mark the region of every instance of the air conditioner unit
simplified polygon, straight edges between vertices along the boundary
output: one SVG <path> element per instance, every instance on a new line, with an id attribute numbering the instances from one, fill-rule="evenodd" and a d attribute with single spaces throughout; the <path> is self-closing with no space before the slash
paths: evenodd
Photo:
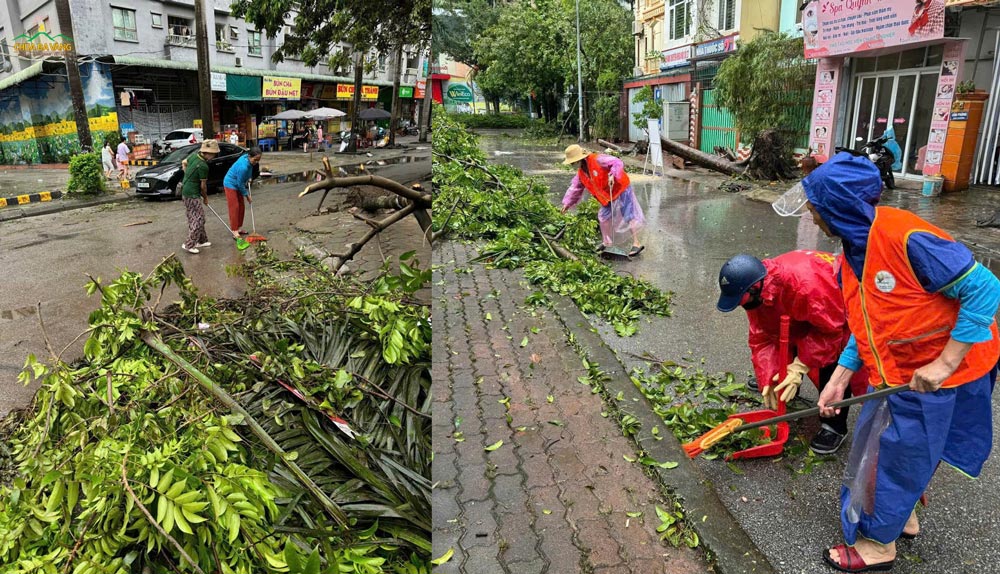
<path id="1" fill-rule="evenodd" d="M 642 35 L 643 33 L 643 23 L 640 21 L 634 21 L 633 24 L 633 35 Z"/>
<path id="2" fill-rule="evenodd" d="M 242 67 L 243 62 L 241 57 L 236 57 L 235 60 L 235 67 Z"/>
<path id="3" fill-rule="evenodd" d="M 643 76 L 645 73 L 642 67 L 634 67 L 633 72 L 633 76 L 636 77 Z"/>

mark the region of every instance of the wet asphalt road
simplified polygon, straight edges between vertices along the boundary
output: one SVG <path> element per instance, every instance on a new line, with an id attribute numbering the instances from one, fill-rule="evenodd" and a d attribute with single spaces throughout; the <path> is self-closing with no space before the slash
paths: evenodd
<path id="1" fill-rule="evenodd" d="M 183 204 L 178 201 L 130 200 L 122 203 L 75 210 L 0 223 L 0 418 L 12 409 L 26 406 L 34 392 L 34 386 L 25 387 L 16 380 L 29 352 L 44 360 L 49 357 L 38 321 L 37 306 L 39 302 L 47 333 L 57 354 L 69 345 L 62 359 L 70 361 L 82 354 L 83 339 L 71 342 L 87 328 L 87 316 L 98 306 L 98 300 L 85 294 L 86 273 L 107 282 L 119 276 L 122 268 L 146 274 L 165 257 L 176 252 L 200 292 L 211 297 L 236 297 L 244 291 L 242 279 L 227 276 L 226 267 L 240 263 L 248 255 L 240 254 L 222 223 L 206 209 L 206 230 L 213 245 L 195 256 L 180 249 L 187 231 Z M 272 246 L 287 256 L 295 249 L 284 239 L 293 232 L 294 224 L 315 211 L 321 192 L 298 200 L 297 195 L 305 186 L 301 177 L 287 178 L 253 187 L 257 231 L 272 239 Z M 419 163 L 392 165 L 369 171 L 400 181 L 413 181 L 430 172 L 429 152 L 418 152 Z M 213 193 L 209 203 L 228 222 L 225 196 Z M 168 292 L 160 306 L 166 305 L 173 293 Z M 244 226 L 250 231 L 249 209 Z M 129 223 L 150 222 L 126 228 Z"/>
<path id="2" fill-rule="evenodd" d="M 633 273 L 674 294 L 673 317 L 646 320 L 634 338 L 621 339 L 606 325 L 597 325 L 604 339 L 629 366 L 645 366 L 637 356 L 647 353 L 664 360 L 702 362 L 707 371 L 730 371 L 743 379 L 750 369 L 745 312 L 721 313 L 716 310 L 718 269 L 731 256 L 743 251 L 764 258 L 795 249 L 839 250 L 838 244 L 826 238 L 808 219 L 778 218 L 769 205 L 722 192 L 713 187 L 681 180 L 630 176 L 648 221 L 644 239 L 647 251 L 636 261 L 616 263 L 621 272 Z M 841 541 L 839 523 L 839 491 L 848 445 L 838 455 L 800 475 L 802 455 L 738 462 L 739 475 L 721 461 L 698 460 L 699 468 L 732 513 L 781 574 L 834 572 L 820 560 L 822 550 Z M 896 574 L 977 574 L 1000 571 L 1000 458 L 995 455 L 987 464 L 979 480 L 972 481 L 943 466 L 929 487 L 930 507 L 921 513 L 922 535 L 914 541 L 899 542 Z M 1000 274 L 1000 262 L 995 258 L 998 230 L 976 230 L 967 225 L 956 205 L 964 199 L 959 195 L 934 200 L 919 197 L 919 192 L 902 191 L 885 198 L 885 202 L 911 209 L 970 243 L 980 260 Z M 554 201 L 559 201 L 573 174 L 555 166 L 562 158 L 562 146 L 534 147 L 512 138 L 491 137 L 482 142 L 494 162 L 508 163 L 546 178 L 552 185 Z M 792 424 L 793 433 L 808 441 L 819 427 L 814 419 Z M 811 407 L 817 395 L 813 386 L 803 385 L 803 392 Z M 994 416 L 1000 421 L 1000 409 L 994 406 Z M 964 201 L 983 201 L 975 196 Z"/>

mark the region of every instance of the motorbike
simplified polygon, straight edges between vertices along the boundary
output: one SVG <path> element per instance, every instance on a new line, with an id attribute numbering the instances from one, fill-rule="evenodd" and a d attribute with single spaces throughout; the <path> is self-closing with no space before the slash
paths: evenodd
<path id="1" fill-rule="evenodd" d="M 172 145 L 166 142 L 161 142 L 157 141 L 152 144 L 152 148 L 151 152 L 154 159 L 160 159 L 168 154 L 173 151 Z"/>
<path id="2" fill-rule="evenodd" d="M 834 148 L 838 152 L 847 152 L 860 157 L 866 157 L 875 164 L 879 171 L 885 187 L 889 189 L 895 189 L 895 183 L 893 171 L 898 159 L 890 149 L 889 142 L 895 143 L 893 134 L 888 131 L 883 135 L 866 143 L 855 149 L 840 147 Z M 862 143 L 865 138 L 859 137 L 855 140 Z M 899 150 L 898 144 L 894 147 Z"/>

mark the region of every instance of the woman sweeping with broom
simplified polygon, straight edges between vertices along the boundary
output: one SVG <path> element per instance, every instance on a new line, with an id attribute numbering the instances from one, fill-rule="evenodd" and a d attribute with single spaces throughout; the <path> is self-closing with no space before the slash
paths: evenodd
<path id="1" fill-rule="evenodd" d="M 613 223 L 617 221 L 623 226 L 627 225 L 632 234 L 633 244 L 627 255 L 631 257 L 640 254 L 644 248 L 638 238 L 638 231 L 645 223 L 644 215 L 632 189 L 622 161 L 612 156 L 594 153 L 588 154 L 581 146 L 574 144 L 566 148 L 564 165 L 575 165 L 578 170 L 562 200 L 562 214 L 581 201 L 584 191 L 589 191 L 602 206 L 598 213 L 598 219 L 602 235 L 602 243 L 596 248 L 599 253 L 612 247 L 615 231 Z"/>
<path id="2" fill-rule="evenodd" d="M 780 215 L 797 215 L 809 211 L 817 225 L 829 236 L 842 239 L 846 263 L 840 273 L 852 336 L 817 404 L 825 417 L 836 413 L 830 405 L 842 398 L 852 373 L 863 365 L 869 368 L 871 386 L 916 391 L 895 393 L 882 400 L 866 402 L 858 419 L 841 495 L 841 522 L 845 542 L 822 552 L 825 563 L 842 572 L 888 571 L 895 563 L 897 538 L 917 536 L 921 531 L 914 509 L 941 461 L 974 478 L 979 475 L 992 446 L 991 393 L 996 380 L 1000 341 L 994 316 L 1000 303 L 1000 280 L 974 260 L 972 253 L 942 230 L 907 211 L 876 206 L 882 186 L 878 170 L 869 160 L 842 152 L 813 172 L 773 205 Z"/>
<path id="3" fill-rule="evenodd" d="M 245 202 L 252 203 L 252 198 L 249 193 L 249 183 L 253 178 L 254 167 L 259 163 L 262 157 L 262 152 L 259 147 L 253 146 L 248 153 L 242 155 L 229 169 L 224 179 L 223 184 L 227 201 L 230 229 L 240 235 L 247 235 L 246 231 L 242 229 L 245 216 Z"/>

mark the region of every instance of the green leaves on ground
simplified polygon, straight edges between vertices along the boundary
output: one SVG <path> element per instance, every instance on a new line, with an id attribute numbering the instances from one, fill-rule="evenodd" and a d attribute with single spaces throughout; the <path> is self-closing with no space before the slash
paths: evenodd
<path id="1" fill-rule="evenodd" d="M 0 486 L 0 561 L 12 572 L 140 572 L 192 571 L 178 546 L 205 572 L 232 574 L 298 572 L 311 574 L 400 572 L 426 574 L 430 557 L 430 331 L 428 307 L 410 301 L 429 277 L 412 261 L 400 276 L 386 274 L 367 285 L 332 276 L 307 260 L 281 262 L 259 247 L 257 261 L 239 270 L 249 282 L 246 296 L 231 302 L 200 298 L 175 258 L 168 258 L 146 277 L 127 271 L 110 283 L 92 279 L 87 291 L 101 296 L 100 307 L 92 313 L 84 359 L 74 364 L 43 365 L 30 356 L 20 380 L 41 383 L 32 407 L 0 427 L 13 430 L 0 457 L 0 469 L 13 469 Z M 247 430 L 247 419 L 208 399 L 195 384 L 140 339 L 144 331 L 152 331 L 232 397 L 347 516 L 351 527 L 342 531 L 316 505 L 290 470 Z M 161 310 L 153 303 L 166 288 L 179 290 L 179 302 Z"/>
<path id="2" fill-rule="evenodd" d="M 452 236 L 487 242 L 480 250 L 478 260 L 499 268 L 524 268 L 526 278 L 532 283 L 569 297 L 586 313 L 596 315 L 609 322 L 622 337 L 636 333 L 638 320 L 645 314 L 668 316 L 671 294 L 662 292 L 645 281 L 617 273 L 592 253 L 593 242 L 597 236 L 596 202 L 586 202 L 576 215 L 561 215 L 549 198 L 549 188 L 508 166 L 489 164 L 477 144 L 477 138 L 466 131 L 445 113 L 435 113 L 434 180 L 436 188 L 434 228 Z M 562 258 L 541 235 L 553 236 L 561 232 L 560 244 L 574 254 L 578 261 Z M 545 301 L 544 292 L 530 297 L 535 302 Z"/>
<path id="3" fill-rule="evenodd" d="M 684 443 L 694 440 L 724 421 L 730 415 L 749 408 L 758 408 L 759 396 L 749 391 L 744 383 L 736 382 L 732 374 L 707 374 L 699 369 L 685 368 L 671 362 L 657 364 L 654 373 L 645 373 L 635 369 L 632 374 L 632 381 L 643 393 L 653 406 L 654 412 L 661 417 L 666 425 L 678 440 Z M 704 458 L 713 459 L 764 443 L 763 434 L 759 428 L 728 436 L 703 454 Z"/>

